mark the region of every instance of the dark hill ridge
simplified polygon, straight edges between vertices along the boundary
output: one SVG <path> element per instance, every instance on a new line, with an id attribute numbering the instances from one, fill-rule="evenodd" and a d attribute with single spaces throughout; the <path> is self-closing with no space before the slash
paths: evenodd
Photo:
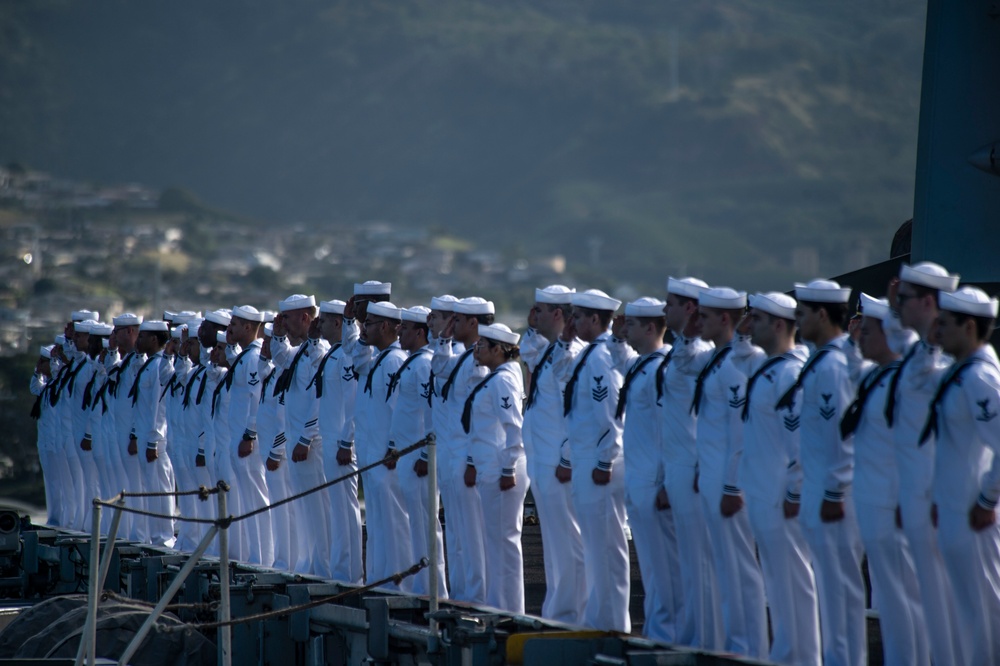
<path id="1" fill-rule="evenodd" d="M 688 272 L 750 288 L 780 287 L 811 272 L 839 273 L 885 257 L 895 227 L 911 216 L 924 7 L 900 1 L 825 3 L 736 0 L 723 3 L 558 1 L 536 2 L 435 1 L 140 3 L 112 0 L 96 4 L 56 2 L 0 5 L 0 17 L 8 33 L 0 79 L 6 102 L 0 126 L 0 155 L 75 177 L 183 186 L 214 204 L 260 219 L 317 221 L 383 219 L 448 228 L 518 254 L 563 252 L 577 276 L 658 286 L 666 272 Z"/>

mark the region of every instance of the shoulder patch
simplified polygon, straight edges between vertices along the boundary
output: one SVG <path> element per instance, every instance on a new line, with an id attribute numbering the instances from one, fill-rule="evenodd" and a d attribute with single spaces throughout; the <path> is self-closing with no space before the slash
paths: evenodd
<path id="1" fill-rule="evenodd" d="M 983 422 L 988 422 L 994 419 L 998 413 L 995 409 L 991 411 L 989 407 L 990 399 L 986 398 L 987 399 L 976 401 L 976 403 L 980 409 L 980 413 L 975 416 L 976 420 Z"/>
<path id="2" fill-rule="evenodd" d="M 830 404 L 833 394 L 831 393 L 823 393 L 821 396 L 823 400 L 823 405 L 820 406 L 819 410 L 820 416 L 826 420 L 832 419 L 836 414 L 836 408 Z"/>
<path id="3" fill-rule="evenodd" d="M 784 425 L 787 430 L 791 432 L 795 431 L 799 428 L 800 422 L 800 417 L 796 415 L 789 414 L 783 418 Z"/>
<path id="4" fill-rule="evenodd" d="M 595 385 L 592 390 L 592 397 L 595 402 L 602 402 L 609 396 L 609 391 L 607 386 L 602 385 L 602 383 L 604 376 L 594 376 L 593 378 Z"/>
<path id="5" fill-rule="evenodd" d="M 501 407 L 504 409 L 508 409 L 513 405 L 510 401 L 510 397 L 508 396 L 503 396 L 501 399 Z"/>
<path id="6" fill-rule="evenodd" d="M 729 401 L 729 406 L 733 408 L 741 408 L 746 402 L 746 397 L 741 398 L 739 397 L 740 385 L 736 384 L 728 387 L 733 396 Z"/>

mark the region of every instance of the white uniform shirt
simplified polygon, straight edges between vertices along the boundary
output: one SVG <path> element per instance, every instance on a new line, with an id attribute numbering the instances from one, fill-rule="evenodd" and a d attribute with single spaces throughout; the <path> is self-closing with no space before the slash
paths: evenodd
<path id="1" fill-rule="evenodd" d="M 425 346 L 408 356 L 394 377 L 390 379 L 392 385 L 387 390 L 396 394 L 396 403 L 393 411 L 389 437 L 397 448 L 404 448 L 424 438 L 432 429 L 430 374 L 431 358 L 433 354 L 429 346 Z"/>
<path id="2" fill-rule="evenodd" d="M 623 417 L 623 438 L 624 460 L 629 477 L 635 479 L 641 478 L 662 483 L 664 476 L 662 460 L 660 407 L 657 402 L 657 373 L 671 347 L 665 346 L 650 354 L 640 356 L 622 340 L 612 338 L 608 346 L 617 369 L 623 376 L 623 384 L 619 395 L 615 396 L 616 414 L 620 400 L 626 401 Z"/>
<path id="3" fill-rule="evenodd" d="M 900 478 L 893 449 L 893 435 L 888 425 L 883 407 L 892 380 L 899 367 L 899 362 L 893 362 L 883 366 L 872 366 L 862 379 L 858 391 L 865 392 L 865 403 L 854 436 L 855 469 L 853 494 L 858 502 L 885 508 L 895 508 L 898 503 Z"/>
<path id="4" fill-rule="evenodd" d="M 473 388 L 475 396 L 472 400 L 469 419 L 470 429 L 467 463 L 475 466 L 477 473 L 485 478 L 496 478 L 502 475 L 511 477 L 515 476 L 515 464 L 525 456 L 521 432 L 522 421 L 521 404 L 524 394 L 522 374 L 518 363 L 509 361 L 501 365 Z M 482 382 L 486 382 L 477 393 L 477 388 Z"/>
<path id="5" fill-rule="evenodd" d="M 288 441 L 293 447 L 299 444 L 309 447 L 313 440 L 320 437 L 319 424 L 319 402 L 316 398 L 314 387 L 308 387 L 321 359 L 328 349 L 326 341 L 317 339 L 309 339 L 297 346 L 292 346 L 288 341 L 287 337 L 274 335 L 271 344 L 272 360 L 279 369 L 279 378 L 282 371 L 291 368 L 293 372 L 291 382 L 285 395 L 286 419 L 285 433 Z"/>
<path id="6" fill-rule="evenodd" d="M 257 413 L 260 401 L 261 381 L 259 362 L 262 343 L 261 339 L 255 339 L 235 357 L 226 379 L 229 384 L 229 413 L 228 417 L 230 446 L 235 448 L 243 438 L 257 437 Z"/>
<path id="7" fill-rule="evenodd" d="M 526 333 L 526 338 L 533 340 L 532 350 L 540 340 L 545 342 L 539 353 L 526 354 L 521 346 L 522 358 L 532 373 L 532 387 L 529 391 L 530 404 L 525 404 L 523 416 L 523 437 L 527 458 L 547 466 L 571 466 L 571 456 L 563 407 L 563 393 L 565 385 L 553 370 L 554 355 L 558 342 L 550 343 L 537 332 L 530 336 Z M 575 337 L 570 344 L 569 357 L 574 358 L 585 345 Z"/>
<path id="8" fill-rule="evenodd" d="M 172 374 L 171 366 L 165 361 L 162 351 L 156 353 L 145 362 L 138 373 L 135 385 L 138 393 L 134 398 L 134 421 L 133 432 L 140 445 L 144 444 L 149 448 L 162 448 L 166 441 L 166 424 L 165 405 L 161 397 L 163 389 Z"/>
<path id="9" fill-rule="evenodd" d="M 694 394 L 697 374 L 714 352 L 714 344 L 699 338 L 686 338 L 676 334 L 670 360 L 666 362 L 660 381 L 662 392 L 659 402 L 661 409 L 661 430 L 663 434 L 663 459 L 665 466 L 680 465 L 687 467 L 696 467 L 698 461 L 696 444 L 697 434 L 697 416 L 690 410 Z M 687 370 L 684 363 L 674 363 L 675 356 L 679 359 L 687 357 L 689 361 Z M 689 370 L 697 368 L 693 373 Z"/>

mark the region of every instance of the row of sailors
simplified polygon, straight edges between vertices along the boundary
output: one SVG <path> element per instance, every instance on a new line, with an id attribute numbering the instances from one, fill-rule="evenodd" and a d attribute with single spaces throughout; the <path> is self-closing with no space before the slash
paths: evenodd
<path id="1" fill-rule="evenodd" d="M 428 308 L 399 309 L 388 302 L 388 284 L 357 284 L 352 300 L 323 302 L 316 320 L 314 298 L 298 295 L 281 302 L 263 354 L 256 336 L 262 314 L 246 306 L 231 311 L 225 343 L 216 342 L 224 312 L 209 313 L 197 330 L 204 349 L 215 345 L 211 361 L 189 348 L 190 366 L 180 359 L 159 375 L 164 399 L 180 383 L 180 413 L 200 396 L 213 395 L 186 448 L 183 435 L 167 447 L 175 468 L 213 465 L 216 478 L 232 478 L 243 512 L 321 483 L 433 432 L 437 435 L 439 489 L 446 513 L 450 595 L 523 612 L 519 517 L 529 479 L 542 526 L 547 588 L 543 616 L 602 629 L 630 631 L 626 510 L 646 590 L 643 633 L 656 639 L 796 664 L 861 664 L 866 658 L 861 554 L 867 552 L 887 663 L 993 663 L 1000 654 L 1000 540 L 993 511 L 1000 492 L 1000 433 L 996 426 L 1000 368 L 988 341 L 998 303 L 933 263 L 904 266 L 883 300 L 863 295 L 861 321 L 847 334 L 849 289 L 824 279 L 795 287 L 796 299 L 781 293 L 746 294 L 691 278 L 668 280 L 666 301 L 639 298 L 615 318 L 620 302 L 597 290 L 538 289 L 524 338 L 493 322 L 493 305 L 481 298 L 436 297 Z M 250 545 L 271 540 L 276 564 L 350 581 L 362 579 L 357 486 L 345 483 L 270 515 L 271 526 L 243 529 L 249 561 L 269 562 Z M 368 581 L 401 569 L 425 554 L 426 462 L 403 460 L 365 475 Z M 132 378 L 135 416 L 114 420 L 120 454 L 123 434 L 138 425 L 144 382 Z M 72 393 L 73 358 L 68 363 L 43 385 Z M 146 461 L 164 460 L 158 439 L 148 441 Z M 524 404 L 519 353 L 532 376 Z M 109 376 L 126 363 L 121 338 Z M 150 363 L 162 350 L 142 345 Z M 411 590 L 426 593 L 426 579 L 416 579 Z M 270 483 L 286 471 L 286 486 Z M 675 344 L 662 343 L 669 327 Z M 767 607 L 774 639 L 768 641 Z"/>

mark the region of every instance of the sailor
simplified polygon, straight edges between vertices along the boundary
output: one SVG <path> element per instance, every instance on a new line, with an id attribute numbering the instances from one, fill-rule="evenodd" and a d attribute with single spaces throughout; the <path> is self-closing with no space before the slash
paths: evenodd
<path id="1" fill-rule="evenodd" d="M 757 545 L 768 605 L 773 639 L 768 659 L 776 663 L 819 665 L 821 660 L 819 621 L 815 580 L 808 547 L 798 521 L 790 519 L 784 508 L 785 501 L 797 506 L 801 495 L 801 470 L 799 450 L 799 411 L 796 404 L 788 413 L 777 414 L 772 406 L 795 382 L 808 354 L 807 348 L 795 344 L 795 299 L 778 291 L 753 294 L 749 299 L 750 311 L 738 328 L 733 345 L 734 362 L 749 378 L 741 415 L 744 426 L 744 448 L 738 472 L 741 487 L 746 497 L 749 523 Z"/>
<path id="2" fill-rule="evenodd" d="M 502 323 L 478 327 L 479 338 L 473 351 L 477 364 L 488 369 L 490 373 L 473 387 L 463 406 L 462 421 L 463 431 L 470 436 L 464 483 L 475 485 L 479 494 L 486 560 L 486 605 L 519 614 L 524 614 L 524 583 L 521 538 L 525 497 L 528 489 L 525 454 L 521 436 L 521 406 L 524 394 L 517 342 L 521 338 Z"/>
<path id="3" fill-rule="evenodd" d="M 460 541 L 459 520 L 451 518 L 458 515 L 460 490 L 452 485 L 453 476 L 449 473 L 455 464 L 455 457 L 459 453 L 449 448 L 457 439 L 456 429 L 460 427 L 460 420 L 456 418 L 451 407 L 442 399 L 441 390 L 447 378 L 434 373 L 432 360 L 431 385 L 432 424 L 436 437 L 437 476 L 442 505 L 445 511 L 445 546 L 447 554 L 449 594 L 452 599 L 465 599 L 465 566 Z M 431 299 L 428 317 L 429 340 L 432 350 L 437 350 L 442 333 L 454 314 L 454 305 L 458 300 L 454 295 L 446 294 Z M 427 472 L 426 450 L 422 450 L 420 459 L 413 464 L 418 476 L 425 476 Z M 466 350 L 460 342 L 452 340 L 449 357 L 455 355 L 461 356 Z"/>
<path id="4" fill-rule="evenodd" d="M 55 416 L 50 403 L 53 385 L 52 376 L 52 352 L 54 345 L 40 346 L 39 355 L 30 384 L 30 392 L 37 397 L 31 412 L 31 417 L 37 420 L 37 442 L 39 461 L 42 468 L 45 490 L 47 513 L 46 523 L 51 526 L 59 526 L 63 511 L 63 488 L 62 477 L 64 472 L 68 472 L 64 458 L 60 466 L 60 457 L 55 447 Z"/>
<path id="5" fill-rule="evenodd" d="M 689 408 L 697 417 L 698 488 L 703 504 L 704 518 L 709 531 L 726 639 L 725 650 L 758 659 L 766 658 L 768 646 L 763 580 L 755 555 L 755 547 L 739 479 L 739 470 L 743 446 L 742 408 L 745 403 L 747 378 L 732 357 L 732 341 L 736 325 L 742 317 L 747 303 L 746 294 L 727 287 L 704 289 L 699 295 L 698 336 L 714 345 L 713 350 L 695 356 L 688 345 L 678 346 L 671 360 L 681 371 L 696 377 L 694 394 Z"/>
<path id="6" fill-rule="evenodd" d="M 197 395 L 209 369 L 202 361 L 198 332 L 203 320 L 195 317 L 183 325 L 175 328 L 179 333 L 178 359 L 175 363 L 174 396 L 174 420 L 170 422 L 170 409 L 168 405 L 168 436 L 170 443 L 170 454 L 178 480 L 179 490 L 189 490 L 212 486 L 212 479 L 206 466 L 198 466 L 198 458 L 204 431 L 204 419 L 197 403 Z M 177 541 L 174 547 L 185 552 L 191 552 L 196 548 L 207 528 L 197 523 L 182 521 L 177 524 Z M 201 500 L 193 496 L 183 496 L 178 498 L 179 511 L 182 516 L 208 519 L 216 516 L 216 508 L 211 502 Z"/>
<path id="7" fill-rule="evenodd" d="M 324 470 L 328 481 L 344 477 L 357 471 L 357 462 L 353 449 L 355 404 L 358 385 L 353 359 L 343 349 L 343 325 L 346 302 L 339 300 L 321 301 L 318 321 L 319 333 L 328 346 L 309 385 L 319 401 L 319 425 L 321 436 L 329 445 L 324 447 Z M 331 569 L 333 578 L 353 584 L 362 584 L 364 575 L 364 563 L 362 545 L 362 525 L 357 476 L 353 475 L 328 489 L 331 512 Z M 347 444 L 341 448 L 342 437 Z"/>
<path id="8" fill-rule="evenodd" d="M 121 488 L 115 488 L 115 474 L 108 450 L 115 440 L 109 439 L 105 424 L 112 419 L 106 414 L 101 393 L 106 387 L 108 379 L 108 368 L 104 363 L 107 354 L 106 346 L 113 331 L 113 325 L 94 322 L 90 325 L 88 355 L 92 358 L 93 374 L 84 389 L 81 404 L 86 422 L 82 445 L 89 440 L 91 453 L 96 470 L 98 480 L 96 488 L 97 496 L 107 499 L 113 497 Z M 101 526 L 102 533 L 107 534 L 110 527 L 110 520 L 104 520 Z"/>
<path id="9" fill-rule="evenodd" d="M 954 363 L 942 378 L 931 401 L 927 421 L 918 440 L 926 446 L 936 434 L 933 498 L 937 509 L 939 543 L 953 591 L 958 613 L 957 624 L 963 661 L 954 663 L 993 664 L 1000 662 L 1000 528 L 996 521 L 996 506 L 1000 497 L 1000 434 L 997 417 L 1000 412 L 1000 366 L 995 351 L 988 341 L 993 331 L 998 311 L 998 302 L 976 287 L 964 286 L 952 293 L 940 292 L 939 313 L 934 331 L 943 351 L 954 358 Z"/>
<path id="10" fill-rule="evenodd" d="M 679 623 L 677 643 L 708 649 L 723 649 L 722 623 L 718 589 L 712 562 L 710 541 L 697 488 L 696 416 L 690 409 L 695 389 L 696 377 L 683 372 L 671 361 L 674 352 L 666 357 L 658 370 L 657 392 L 661 409 L 662 458 L 665 475 L 663 493 L 657 497 L 658 505 L 671 507 L 679 545 L 679 570 L 682 578 L 683 602 L 683 622 Z M 698 297 L 708 286 L 702 281 L 693 277 L 677 278 L 669 277 L 667 283 L 665 312 L 667 325 L 674 336 L 674 350 L 682 346 L 691 348 L 685 353 L 694 356 L 703 355 L 714 349 L 713 344 L 698 337 Z"/>
<path id="11" fill-rule="evenodd" d="M 430 309 L 421 305 L 401 310 L 400 347 L 409 355 L 390 380 L 386 395 L 396 394 L 396 403 L 388 436 L 396 448 L 405 447 L 426 437 L 432 432 L 430 363 L 433 352 L 429 348 L 427 319 Z M 404 506 L 408 508 L 410 529 L 411 563 L 429 556 L 431 546 L 428 542 L 428 521 L 433 520 L 436 533 L 438 597 L 447 598 L 443 534 L 437 514 L 428 516 L 429 490 L 428 474 L 418 475 L 416 455 L 411 455 L 399 462 L 397 469 Z M 426 595 L 430 593 L 428 570 L 423 570 L 413 577 L 413 594 Z"/>
<path id="12" fill-rule="evenodd" d="M 575 291 L 562 285 L 552 285 L 535 291 L 535 301 L 529 316 L 529 327 L 521 341 L 521 357 L 532 374 L 524 409 L 522 434 L 526 451 L 528 475 L 541 529 L 546 590 L 541 612 L 543 617 L 572 624 L 581 623 L 586 599 L 585 575 L 582 538 L 572 499 L 571 484 L 558 479 L 556 472 L 561 465 L 568 470 L 572 467 L 570 450 L 563 411 L 563 391 L 565 386 L 552 371 L 553 357 L 558 339 L 572 312 L 571 298 Z M 571 342 L 570 354 L 574 356 L 582 349 L 582 343 L 575 337 Z"/>
<path id="13" fill-rule="evenodd" d="M 91 498 L 85 496 L 92 490 L 90 479 L 97 478 L 92 463 L 92 457 L 88 451 L 86 459 L 80 447 L 84 420 L 81 405 L 81 397 L 93 367 L 86 353 L 89 324 L 97 319 L 98 314 L 89 310 L 77 310 L 72 312 L 71 317 L 65 328 L 66 343 L 61 348 L 67 364 L 66 370 L 62 373 L 58 390 L 56 411 L 59 416 L 61 439 L 61 448 L 74 477 L 68 480 L 71 485 L 71 495 L 69 524 L 73 529 L 86 530 L 91 515 L 90 506 Z M 83 349 L 76 345 L 78 337 Z M 80 473 L 87 465 L 87 474 Z M 76 324 L 80 324 L 80 332 L 76 331 Z"/>
<path id="14" fill-rule="evenodd" d="M 128 393 L 144 360 L 136 351 L 135 346 L 143 316 L 126 312 L 114 317 L 112 321 L 114 328 L 113 334 L 109 341 L 109 352 L 108 361 L 112 364 L 109 370 L 109 388 L 106 396 L 115 426 L 115 444 L 108 449 L 109 456 L 117 456 L 118 461 L 114 469 L 119 476 L 116 485 L 118 490 L 143 491 L 142 470 L 138 457 L 128 453 L 129 438 L 133 423 L 132 405 Z M 147 520 L 143 516 L 122 512 L 118 530 L 132 540 L 138 540 L 139 523 Z M 144 502 L 131 498 L 125 501 L 128 506 L 142 508 Z"/>
<path id="15" fill-rule="evenodd" d="M 786 505 L 790 514 L 799 509 L 798 517 L 811 552 L 819 603 L 824 664 L 858 666 L 866 663 L 865 592 L 861 569 L 862 550 L 851 491 L 853 476 L 853 437 L 841 438 L 840 421 L 855 395 L 855 385 L 851 378 L 845 346 L 849 344 L 845 328 L 848 322 L 847 305 L 851 290 L 833 281 L 815 280 L 807 284 L 796 284 L 796 320 L 803 340 L 814 345 L 816 350 L 803 367 L 796 381 L 774 406 L 782 418 L 793 413 L 795 403 L 801 400 L 800 417 L 800 452 L 803 475 L 801 506 Z"/>
<path id="16" fill-rule="evenodd" d="M 486 559 L 478 488 L 466 483 L 467 452 L 469 439 L 461 425 L 461 416 L 465 402 L 476 383 L 488 374 L 487 369 L 476 364 L 473 356 L 473 346 L 479 338 L 478 326 L 492 324 L 494 319 L 494 303 L 479 297 L 460 298 L 453 306 L 454 312 L 437 340 L 432 363 L 432 370 L 437 381 L 441 402 L 433 408 L 440 409 L 444 425 L 437 432 L 440 478 L 445 479 L 450 489 L 444 498 L 447 524 L 453 526 L 461 552 L 461 563 L 464 573 L 462 597 L 457 597 L 453 588 L 451 597 L 480 604 L 486 602 Z M 456 357 L 457 348 L 452 344 L 453 339 L 464 346 L 464 350 Z"/>
<path id="17" fill-rule="evenodd" d="M 930 520 L 931 494 L 935 450 L 933 438 L 922 447 L 917 444 L 926 416 L 926 411 L 939 381 L 950 363 L 938 346 L 930 342 L 930 334 L 939 313 L 938 302 L 939 294 L 955 291 L 960 277 L 950 273 L 942 266 L 929 262 L 901 266 L 899 280 L 893 280 L 889 287 L 889 303 L 894 317 L 884 322 L 890 344 L 902 357 L 900 369 L 894 376 L 884 401 L 887 422 L 891 428 L 899 477 L 899 513 L 917 572 L 932 660 L 936 663 L 959 663 L 969 655 L 961 655 L 957 610 L 937 541 L 937 530 Z M 914 332 L 920 337 L 919 341 L 912 342 Z"/>
<path id="18" fill-rule="evenodd" d="M 75 486 L 79 483 L 75 476 L 78 472 L 70 466 L 70 460 L 66 452 L 67 440 L 70 436 L 66 431 L 64 420 L 67 401 L 61 400 L 62 388 L 69 373 L 70 363 L 63 350 L 70 346 L 65 334 L 60 334 L 55 337 L 50 359 L 51 376 L 47 384 L 46 397 L 51 413 L 51 424 L 53 459 L 59 481 L 61 502 L 55 525 L 66 528 L 71 528 L 75 510 Z"/>
<path id="19" fill-rule="evenodd" d="M 929 648 L 913 559 L 905 537 L 896 520 L 899 492 L 899 475 L 893 449 L 893 438 L 882 407 L 887 393 L 900 364 L 900 355 L 890 348 L 884 328 L 893 317 L 887 301 L 861 293 L 860 298 L 861 322 L 850 333 L 856 343 L 848 351 L 858 350 L 868 361 L 859 365 L 860 379 L 856 396 L 841 422 L 841 437 L 854 436 L 855 463 L 853 489 L 860 535 L 866 553 L 874 607 L 878 608 L 885 664 L 930 664 Z"/>
<path id="20" fill-rule="evenodd" d="M 396 443 L 390 439 L 390 428 L 398 394 L 387 394 L 392 379 L 407 357 L 398 344 L 398 334 L 401 317 L 401 310 L 388 301 L 368 303 L 360 335 L 345 345 L 351 355 L 361 388 L 355 403 L 355 442 L 359 466 L 367 466 L 380 460 L 396 450 Z M 412 565 L 409 516 L 401 490 L 394 460 L 364 473 L 362 482 L 365 490 L 366 512 L 366 574 L 369 582 L 385 578 Z M 406 580 L 398 586 L 408 592 L 413 581 Z M 353 332 L 347 332 L 344 339 L 353 338 Z"/>
<path id="21" fill-rule="evenodd" d="M 319 430 L 319 402 L 310 383 L 325 352 L 325 342 L 319 338 L 318 323 L 314 324 L 317 312 L 315 296 L 295 294 L 278 303 L 279 312 L 274 321 L 271 348 L 272 359 L 280 372 L 273 391 L 276 396 L 283 395 L 285 403 L 286 430 L 286 449 L 291 446 L 291 455 L 287 456 L 292 492 L 300 493 L 325 483 L 326 477 L 323 468 L 323 440 Z M 330 578 L 331 511 L 326 495 L 317 491 L 291 504 L 295 523 L 297 561 L 292 570 Z"/>
<path id="22" fill-rule="evenodd" d="M 585 584 L 589 591 L 581 624 L 600 630 L 631 632 L 628 608 L 630 586 L 628 546 L 625 531 L 624 481 L 621 438 L 623 425 L 615 416 L 617 395 L 622 385 L 622 376 L 614 367 L 607 344 L 610 337 L 607 330 L 614 312 L 622 303 L 599 290 L 592 289 L 572 296 L 573 313 L 570 322 L 563 330 L 553 354 L 553 371 L 566 385 L 564 396 L 564 413 L 568 419 L 567 433 L 570 444 L 572 470 L 561 466 L 557 471 L 562 479 L 571 478 L 573 500 L 584 546 Z M 573 337 L 578 337 L 587 345 L 577 354 L 573 355 Z"/>
<path id="23" fill-rule="evenodd" d="M 239 515 L 260 510 L 269 505 L 264 463 L 258 451 L 257 430 L 257 412 L 260 402 L 261 380 L 259 364 L 261 341 L 258 336 L 264 314 L 248 304 L 234 308 L 227 332 L 228 350 L 234 350 L 237 345 L 241 349 L 231 362 L 231 367 L 226 377 L 226 386 L 230 395 L 228 420 L 229 428 L 229 451 Z M 270 512 L 265 511 L 240 523 L 241 531 L 245 534 L 247 550 L 244 555 L 249 563 L 270 566 L 274 560 L 274 548 Z"/>
<path id="24" fill-rule="evenodd" d="M 137 351 L 145 355 L 147 359 L 138 370 L 126 397 L 133 403 L 134 424 L 130 434 L 129 454 L 138 457 L 143 476 L 144 487 L 147 492 L 169 493 L 174 490 L 174 478 L 170 462 L 166 454 L 166 423 L 163 389 L 172 375 L 172 370 L 164 359 L 162 349 L 169 337 L 168 325 L 162 321 L 143 321 L 136 342 Z M 171 496 L 147 497 L 144 505 L 146 509 L 161 517 L 148 517 L 144 527 L 149 530 L 145 535 L 138 533 L 145 543 L 170 547 L 174 544 L 173 514 L 174 502 Z"/>
<path id="25" fill-rule="evenodd" d="M 257 415 L 258 438 L 260 443 L 261 455 L 265 462 L 267 472 L 265 476 L 269 497 L 272 503 L 271 518 L 272 538 L 274 545 L 274 568 L 289 571 L 297 560 L 294 514 L 290 503 L 274 507 L 274 503 L 290 497 L 292 493 L 285 451 L 285 436 L 284 431 L 285 409 L 282 395 L 275 396 L 273 390 L 279 372 L 272 362 L 270 349 L 273 332 L 273 314 L 270 323 L 265 323 L 259 362 L 261 382 L 260 400 Z"/>
<path id="26" fill-rule="evenodd" d="M 657 403 L 657 379 L 659 370 L 671 348 L 664 344 L 666 325 L 663 301 L 645 297 L 626 304 L 624 315 L 617 315 L 613 321 L 610 349 L 618 370 L 626 378 L 617 399 L 616 416 L 623 421 L 623 441 L 625 472 L 625 498 L 629 522 L 642 576 L 645 597 L 643 635 L 668 643 L 676 643 L 683 623 L 681 618 L 683 602 L 676 535 L 672 512 L 660 497 L 665 475 L 661 460 L 662 441 L 660 409 Z"/>
<path id="27" fill-rule="evenodd" d="M 92 500 L 100 496 L 100 476 L 93 449 L 93 440 L 90 431 L 90 422 L 91 416 L 90 403 L 95 389 L 94 384 L 99 378 L 100 372 L 103 368 L 97 359 L 100 350 L 99 343 L 96 351 L 92 353 L 90 338 L 91 326 L 98 323 L 95 319 L 74 322 L 74 346 L 77 351 L 77 360 L 66 391 L 66 396 L 71 413 L 72 440 L 74 456 L 73 460 L 80 484 L 78 497 L 81 513 L 78 517 L 84 531 L 90 532 L 92 517 Z"/>

